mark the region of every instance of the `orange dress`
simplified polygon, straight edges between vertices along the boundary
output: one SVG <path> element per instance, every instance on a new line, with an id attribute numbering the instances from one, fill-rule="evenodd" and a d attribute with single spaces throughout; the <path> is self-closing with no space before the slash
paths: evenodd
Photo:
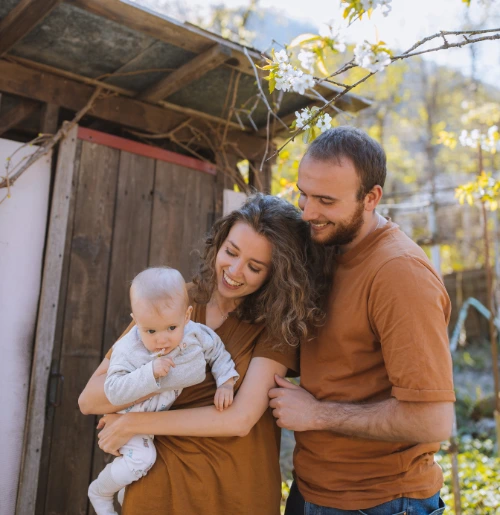
<path id="1" fill-rule="evenodd" d="M 145 477 L 127 487 L 122 515 L 230 515 L 279 515 L 281 492 L 281 479 L 279 462 L 280 432 L 269 408 L 245 437 L 202 438 L 198 437 L 156 436 L 157 461 Z M 288 348 L 281 352 L 274 349 L 272 343 L 267 340 L 264 325 L 248 324 L 231 315 L 216 332 L 221 338 L 235 362 L 240 378 L 236 386 L 236 391 L 243 381 L 252 357 L 264 357 L 277 361 L 295 372 L 298 368 L 298 357 L 296 349 Z M 171 409 L 190 408 L 212 405 L 217 386 L 208 368 L 206 378 L 203 383 L 184 389 Z M 205 306 L 193 303 L 192 321 L 205 323 Z"/>

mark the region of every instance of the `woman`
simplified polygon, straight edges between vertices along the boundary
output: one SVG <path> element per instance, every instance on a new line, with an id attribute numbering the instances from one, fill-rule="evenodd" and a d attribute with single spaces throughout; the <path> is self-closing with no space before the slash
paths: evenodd
<path id="1" fill-rule="evenodd" d="M 248 200 L 241 209 L 234 211 L 217 222 L 206 242 L 202 264 L 190 292 L 193 305 L 193 320 L 207 325 L 218 333 L 235 362 L 240 378 L 236 387 L 237 394 L 231 407 L 219 413 L 212 404 L 216 387 L 212 375 L 208 373 L 204 382 L 184 390 L 170 411 L 158 413 L 129 413 L 125 415 L 106 415 L 100 422 L 99 447 L 113 454 L 134 434 L 154 434 L 158 458 L 148 475 L 127 488 L 123 509 L 123 515 L 162 513 L 172 515 L 198 514 L 275 515 L 279 513 L 281 478 L 279 464 L 280 433 L 268 408 L 268 390 L 275 385 L 274 376 L 298 370 L 296 349 L 299 341 L 307 338 L 307 327 L 321 322 L 322 313 L 315 305 L 315 296 L 307 268 L 309 253 L 309 228 L 292 205 L 275 197 L 258 194 Z M 93 375 L 80 398 L 82 413 L 112 413 L 124 408 L 111 405 L 104 396 L 103 385 L 109 362 L 108 355 Z"/>

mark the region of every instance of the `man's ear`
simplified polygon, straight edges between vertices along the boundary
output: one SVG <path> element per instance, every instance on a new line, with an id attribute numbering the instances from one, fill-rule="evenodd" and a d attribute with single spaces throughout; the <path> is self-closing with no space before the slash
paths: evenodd
<path id="1" fill-rule="evenodd" d="M 366 195 L 364 201 L 365 211 L 373 211 L 377 206 L 382 198 L 383 192 L 382 187 L 376 184 Z"/>

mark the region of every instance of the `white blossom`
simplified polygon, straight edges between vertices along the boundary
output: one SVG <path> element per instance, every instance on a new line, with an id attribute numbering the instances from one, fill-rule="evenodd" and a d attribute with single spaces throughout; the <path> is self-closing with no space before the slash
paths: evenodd
<path id="1" fill-rule="evenodd" d="M 275 53 L 274 56 L 277 63 L 287 63 L 289 59 L 289 57 L 285 49 L 280 51 Z"/>
<path id="2" fill-rule="evenodd" d="M 364 42 L 360 43 L 356 46 L 354 51 L 355 57 L 355 63 L 359 66 L 368 70 L 373 73 L 381 71 L 392 62 L 389 53 L 385 48 L 376 48 L 376 45 L 371 45 L 366 39 Z"/>
<path id="3" fill-rule="evenodd" d="M 311 51 L 307 50 L 303 50 L 299 52 L 298 57 L 301 63 L 301 66 L 312 73 L 314 69 L 315 57 L 315 53 Z"/>
<path id="4" fill-rule="evenodd" d="M 343 52 L 346 50 L 345 37 L 343 32 L 340 27 L 335 27 L 332 25 L 322 25 L 319 30 L 319 35 L 324 38 L 326 38 L 333 41 L 333 49 L 339 52 Z"/>
<path id="5" fill-rule="evenodd" d="M 328 113 L 324 113 L 324 114 L 320 116 L 316 123 L 317 127 L 321 130 L 321 134 L 327 130 L 331 127 L 332 118 L 331 117 Z"/>
<path id="6" fill-rule="evenodd" d="M 370 9 L 374 10 L 380 7 L 382 13 L 386 18 L 390 12 L 391 12 L 392 8 L 391 4 L 392 0 L 361 0 L 362 5 L 364 10 L 368 12 Z"/>
<path id="7" fill-rule="evenodd" d="M 318 110 L 317 106 L 312 108 L 303 108 L 300 112 L 298 111 L 295 112 L 296 118 L 296 128 L 300 129 L 307 130 L 311 128 L 311 123 L 310 121 Z M 332 117 L 327 113 L 321 113 L 314 121 L 315 126 L 323 133 L 331 127 Z"/>
<path id="8" fill-rule="evenodd" d="M 494 125 L 489 128 L 487 133 L 490 140 L 494 140 L 495 139 L 495 135 L 497 135 L 498 131 L 498 126 Z"/>
<path id="9" fill-rule="evenodd" d="M 303 74 L 301 71 L 301 74 L 296 76 L 292 78 L 291 82 L 292 90 L 302 95 L 305 93 L 306 89 L 313 88 L 315 84 L 314 78 L 308 74 Z"/>
<path id="10" fill-rule="evenodd" d="M 275 88 L 282 91 L 287 92 L 291 89 L 291 85 L 288 79 L 280 76 L 276 76 L 275 81 Z"/>
<path id="11" fill-rule="evenodd" d="M 480 145 L 482 150 L 493 153 L 500 150 L 500 136 L 497 125 L 493 125 L 488 129 L 487 134 L 483 134 L 477 128 L 469 132 L 466 130 L 462 130 L 459 139 L 460 144 L 463 146 L 477 149 Z"/>
<path id="12" fill-rule="evenodd" d="M 296 117 L 296 127 L 300 129 L 304 129 L 305 130 L 310 128 L 309 124 L 307 124 L 308 120 L 311 118 L 311 114 L 309 108 L 305 108 L 300 111 L 301 112 L 296 111 L 295 113 Z"/>

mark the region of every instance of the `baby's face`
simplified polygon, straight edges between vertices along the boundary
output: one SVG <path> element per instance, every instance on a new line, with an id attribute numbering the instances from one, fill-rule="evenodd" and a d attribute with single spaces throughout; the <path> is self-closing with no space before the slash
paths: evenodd
<path id="1" fill-rule="evenodd" d="M 184 331 L 184 327 L 190 318 L 192 307 L 190 306 L 186 309 L 183 302 L 172 304 L 168 306 L 159 302 L 151 302 L 146 300 L 138 299 L 132 303 L 133 317 L 138 328 L 142 342 L 151 353 L 158 353 L 167 354 L 176 348 L 182 342 Z"/>

